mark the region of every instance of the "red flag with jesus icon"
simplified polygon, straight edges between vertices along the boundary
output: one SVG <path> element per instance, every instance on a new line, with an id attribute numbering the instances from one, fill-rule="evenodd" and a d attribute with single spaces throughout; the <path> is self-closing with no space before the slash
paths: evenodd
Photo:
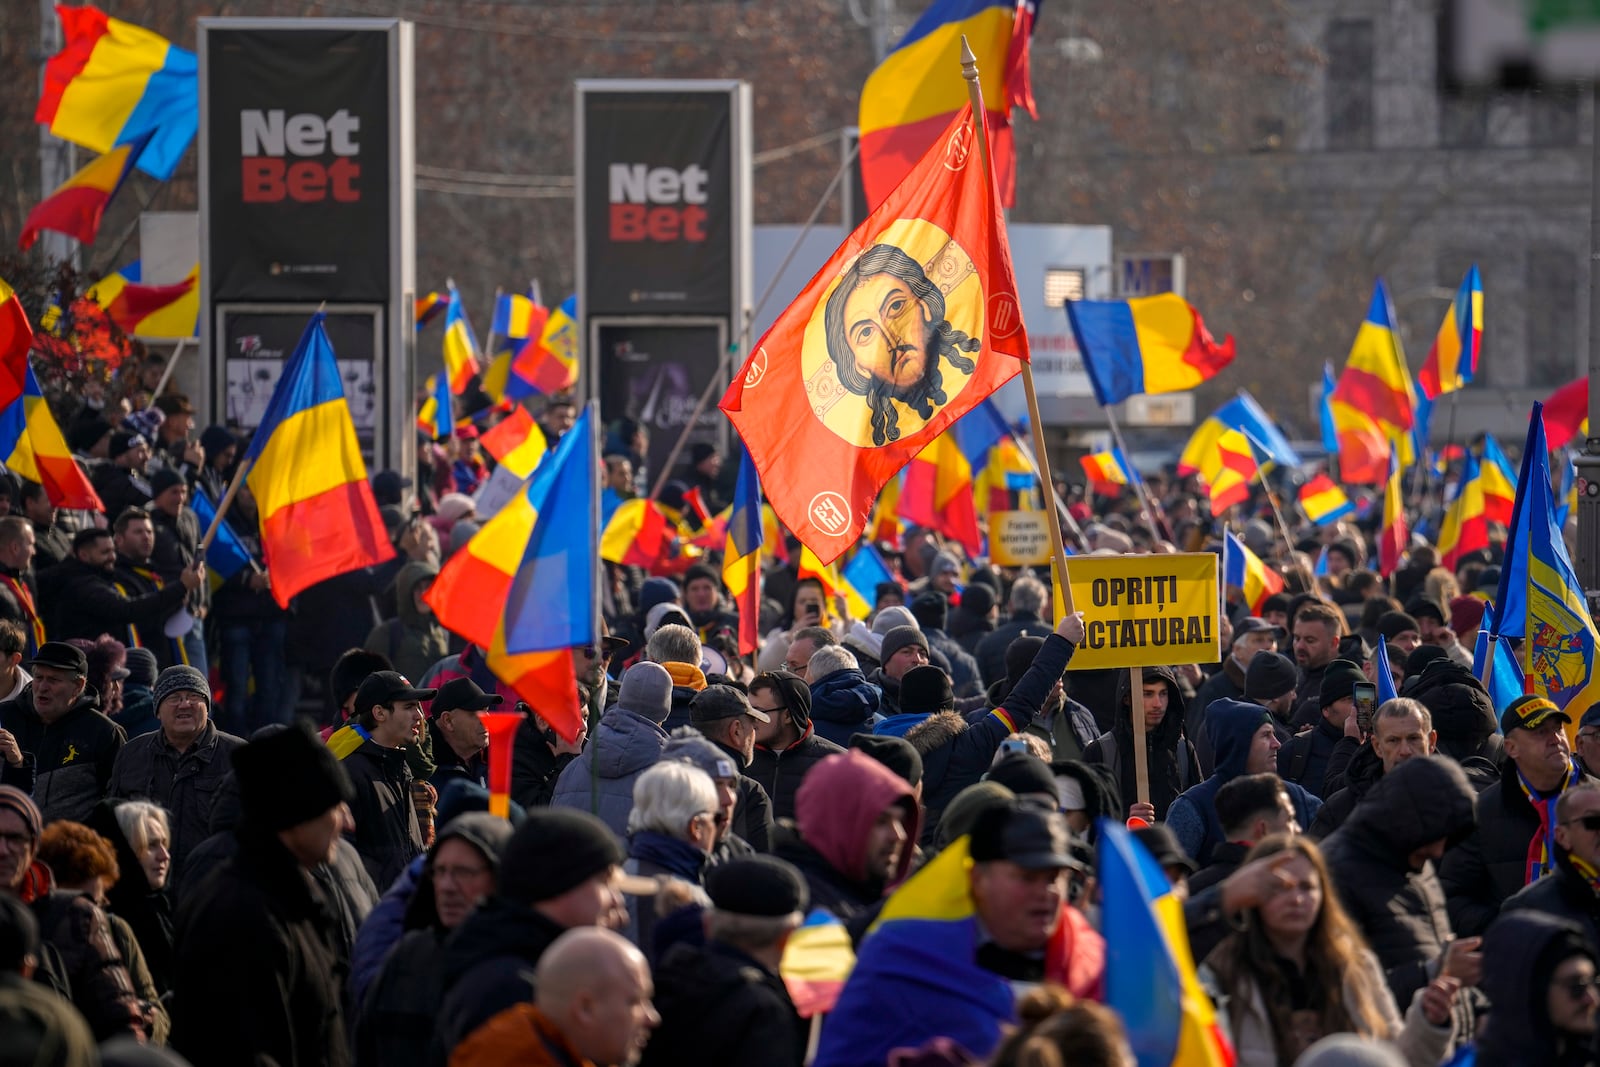
<path id="1" fill-rule="evenodd" d="M 975 141 L 971 105 L 966 106 L 903 182 L 842 245 L 759 342 L 721 401 L 760 473 L 762 488 L 781 520 L 823 563 L 831 563 L 860 538 L 881 488 L 932 440 L 1020 371 L 1029 354 L 999 197 Z"/>

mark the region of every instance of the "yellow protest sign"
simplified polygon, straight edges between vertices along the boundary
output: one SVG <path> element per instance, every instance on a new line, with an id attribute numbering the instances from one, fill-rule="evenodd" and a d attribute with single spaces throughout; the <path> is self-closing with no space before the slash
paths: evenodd
<path id="1" fill-rule="evenodd" d="M 1047 517 L 1043 511 L 996 511 L 990 514 L 989 545 L 992 562 L 1000 566 L 1035 566 L 1050 562 L 1051 544 Z"/>
<path id="2" fill-rule="evenodd" d="M 1085 613 L 1085 641 L 1073 654 L 1069 670 L 1120 668 L 1215 662 L 1221 658 L 1218 624 L 1218 556 L 1210 553 L 1155 555 L 1075 556 L 1067 564 L 1074 606 Z"/>

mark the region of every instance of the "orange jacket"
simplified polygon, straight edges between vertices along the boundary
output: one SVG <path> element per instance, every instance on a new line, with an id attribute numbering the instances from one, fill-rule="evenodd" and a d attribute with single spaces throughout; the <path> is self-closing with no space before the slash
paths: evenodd
<path id="1" fill-rule="evenodd" d="M 596 1067 L 577 1053 L 555 1025 L 532 1004 L 524 1003 L 513 1006 L 492 1017 L 458 1045 L 449 1059 L 450 1067 Z"/>

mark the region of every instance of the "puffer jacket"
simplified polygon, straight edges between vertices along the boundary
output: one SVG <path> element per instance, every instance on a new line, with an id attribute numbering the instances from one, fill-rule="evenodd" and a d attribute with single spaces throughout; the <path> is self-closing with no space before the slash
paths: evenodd
<path id="1" fill-rule="evenodd" d="M 812 699 L 811 718 L 816 734 L 840 746 L 847 746 L 854 733 L 871 732 L 873 719 L 882 712 L 882 691 L 871 683 L 859 669 L 845 669 L 830 674 L 810 685 Z"/>
<path id="2" fill-rule="evenodd" d="M 550 806 L 575 808 L 593 813 L 606 823 L 619 838 L 626 836 L 628 816 L 633 807 L 633 784 L 643 772 L 659 760 L 668 738 L 667 730 L 649 718 L 615 705 L 602 716 L 581 755 L 569 763 L 559 776 Z"/>
<path id="3" fill-rule="evenodd" d="M 1174 800 L 1167 813 L 1166 821 L 1186 853 L 1202 866 L 1210 864 L 1214 848 L 1227 840 L 1215 807 L 1215 797 L 1224 784 L 1244 774 L 1253 739 L 1258 729 L 1273 722 L 1270 713 L 1260 705 L 1220 697 L 1211 704 L 1206 722 L 1216 760 L 1216 771 L 1210 778 L 1186 791 Z M 1285 782 L 1299 825 L 1310 825 L 1322 802 L 1295 783 Z"/>
<path id="4" fill-rule="evenodd" d="M 1171 667 L 1145 667 L 1143 675 L 1147 682 L 1162 681 L 1168 688 L 1168 707 L 1160 724 L 1146 735 L 1150 799 L 1158 820 L 1164 820 L 1173 801 L 1186 789 L 1202 780 L 1197 759 L 1192 747 L 1183 735 L 1186 706 L 1182 691 Z M 1124 802 L 1131 805 L 1138 799 L 1128 672 L 1122 671 L 1117 685 L 1116 716 L 1113 728 L 1090 744 L 1084 755 L 1084 761 L 1109 766 L 1115 775 Z"/>
<path id="5" fill-rule="evenodd" d="M 1498 914 L 1502 903 L 1525 886 L 1530 845 L 1539 829 L 1539 817 L 1521 788 L 1515 763 L 1508 758 L 1501 766 L 1501 780 L 1488 787 L 1479 796 L 1476 831 L 1444 857 L 1439 874 L 1448 902 L 1452 926 L 1459 937 L 1481 935 Z M 1594 778 L 1583 777 L 1580 781 L 1599 785 Z"/>
<path id="6" fill-rule="evenodd" d="M 416 609 L 413 592 L 417 584 L 437 578 L 438 568 L 431 563 L 412 561 L 403 566 L 393 580 L 397 617 L 374 626 L 363 645 L 366 650 L 387 657 L 397 671 L 411 679 L 421 679 L 435 663 L 449 655 L 448 634 L 431 613 L 424 614 Z"/>
<path id="7" fill-rule="evenodd" d="M 414 858 L 424 851 L 423 839 L 411 793 L 412 776 L 406 761 L 405 750 L 385 748 L 368 739 L 342 762 L 354 788 L 354 799 L 350 806 L 356 824 L 354 831 L 346 835 L 359 854 L 374 885 L 387 888 Z"/>
<path id="8" fill-rule="evenodd" d="M 1430 861 L 1413 870 L 1408 860 L 1413 851 L 1441 840 L 1452 846 L 1472 831 L 1476 798 L 1459 767 L 1443 756 L 1411 758 L 1383 777 L 1365 796 L 1344 825 L 1321 845 L 1341 902 L 1381 962 L 1396 1002 L 1409 1004 L 1413 996 L 1431 980 L 1430 967 L 1453 937 L 1444 894 Z"/>
<path id="9" fill-rule="evenodd" d="M 0 704 L 0 727 L 13 734 L 21 751 L 34 757 L 35 779 L 31 793 L 46 823 L 60 820 L 83 822 L 106 791 L 117 756 L 127 741 L 124 731 L 98 710 L 98 692 L 87 686 L 75 704 L 53 723 L 46 724 L 35 710 L 31 685 L 14 699 Z"/>
<path id="10" fill-rule="evenodd" d="M 180 872 L 191 850 L 209 835 L 213 808 L 222 781 L 231 771 L 230 753 L 245 744 L 244 739 L 217 729 L 215 722 L 209 720 L 195 741 L 182 754 L 169 744 L 161 730 L 135 737 L 122 748 L 114 762 L 107 792 L 110 797 L 147 800 L 163 806 L 169 815 L 173 875 Z"/>

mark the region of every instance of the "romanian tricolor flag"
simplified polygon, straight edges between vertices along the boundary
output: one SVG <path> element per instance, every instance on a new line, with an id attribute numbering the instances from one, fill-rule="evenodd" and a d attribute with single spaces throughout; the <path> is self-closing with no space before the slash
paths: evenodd
<path id="1" fill-rule="evenodd" d="M 197 335 L 199 307 L 198 264 L 182 282 L 173 285 L 155 286 L 142 284 L 141 262 L 136 260 L 91 286 L 87 293 L 127 335 L 145 338 L 191 338 Z"/>
<path id="2" fill-rule="evenodd" d="M 1215 1008 L 1199 982 L 1183 915 L 1183 903 L 1157 861 L 1126 828 L 1111 820 L 1100 820 L 1098 867 L 1102 888 L 1101 931 L 1107 946 L 1105 1004 L 1120 1016 L 1140 1067 L 1230 1067 L 1236 1054 L 1221 1029 Z"/>
<path id="3" fill-rule="evenodd" d="M 570 649 L 595 642 L 599 624 L 595 601 L 598 586 L 592 546 L 598 541 L 599 449 L 593 407 L 587 408 L 521 493 L 484 525 L 465 546 L 447 561 L 425 598 L 444 627 L 489 650 L 491 670 L 499 658 L 512 657 L 520 664 L 521 676 L 496 675 L 514 687 L 568 742 L 575 739 L 583 722 Z"/>
<path id="4" fill-rule="evenodd" d="M 477 515 L 485 521 L 513 498 L 522 485 L 533 473 L 548 452 L 548 444 L 543 432 L 523 407 L 515 406 L 510 415 L 481 435 L 480 444 L 496 461 L 497 465 L 475 497 Z"/>
<path id="5" fill-rule="evenodd" d="M 865 589 L 859 587 L 846 578 L 838 561 L 824 564 L 811 549 L 803 545 L 797 565 L 797 576 L 802 579 L 812 577 L 822 584 L 824 591 L 823 625 L 834 615 L 834 599 L 841 596 L 845 598 L 847 615 L 851 618 L 864 620 L 870 615 L 875 603 L 875 588 Z M 871 546 L 861 546 L 865 550 L 870 549 L 881 564 L 881 558 Z M 867 572 L 858 572 L 858 578 Z"/>
<path id="6" fill-rule="evenodd" d="M 758 476 L 753 462 L 741 446 L 740 459 L 731 513 L 727 526 L 727 538 L 723 564 L 723 581 L 739 612 L 739 655 L 755 653 L 759 645 L 760 581 L 760 550 L 764 540 L 762 503 Z"/>
<path id="7" fill-rule="evenodd" d="M 489 365 L 483 377 L 483 389 L 497 403 L 508 398 L 516 399 L 534 392 L 533 383 L 516 374 L 516 365 L 519 355 L 540 337 L 550 313 L 539 301 L 536 290 L 530 290 L 530 294 L 500 294 L 497 299 L 495 315 L 491 329 L 491 338 L 494 343 Z"/>
<path id="8" fill-rule="evenodd" d="M 1116 404 L 1135 394 L 1155 394 L 1188 390 L 1213 377 L 1235 359 L 1234 341 L 1231 335 L 1216 343 L 1197 310 L 1176 294 L 1170 293 L 1118 301 L 1067 301 L 1066 312 L 1099 405 Z"/>
<path id="9" fill-rule="evenodd" d="M 533 342 L 523 345 L 513 359 L 508 394 L 515 399 L 535 392 L 548 396 L 563 393 L 573 388 L 578 379 L 580 360 L 580 328 L 577 319 L 577 296 L 572 294 L 552 311 L 547 311 Z"/>
<path id="10" fill-rule="evenodd" d="M 615 564 L 640 567 L 652 571 L 659 567 L 675 550 L 676 525 L 660 504 L 644 498 L 626 500 L 618 507 L 599 538 L 601 559 Z"/>
<path id="11" fill-rule="evenodd" d="M 1381 527 L 1379 532 L 1378 549 L 1379 573 L 1387 579 L 1399 568 L 1402 558 L 1408 546 L 1410 536 L 1406 518 L 1401 470 L 1398 463 L 1398 457 L 1391 455 L 1389 475 L 1386 483 Z"/>
<path id="12" fill-rule="evenodd" d="M 0 461 L 6 469 L 44 486 L 50 502 L 56 507 L 100 511 L 105 507 L 70 451 L 44 397 L 27 357 L 32 343 L 32 331 L 16 294 L 7 283 L 0 279 L 0 404 Z"/>
<path id="13" fill-rule="evenodd" d="M 1081 456 L 1080 463 L 1095 492 L 1109 496 L 1119 495 L 1121 487 L 1138 485 L 1140 481 L 1138 473 L 1127 460 L 1119 447 L 1115 446 L 1109 451 Z"/>
<path id="14" fill-rule="evenodd" d="M 1257 461 L 1250 441 L 1242 431 L 1229 428 L 1217 437 L 1213 452 L 1202 458 L 1199 474 L 1208 489 L 1213 517 L 1221 515 L 1230 507 L 1246 502 L 1250 494 L 1250 484 L 1257 472 Z"/>
<path id="15" fill-rule="evenodd" d="M 1014 206 L 1015 154 L 1009 112 L 1019 106 L 1037 119 L 1029 78 L 1028 47 L 1034 24 L 1035 0 L 934 0 L 868 79 L 861 92 L 859 121 L 861 174 L 869 208 L 880 206 L 945 132 L 953 116 L 969 102 L 966 84 L 959 76 L 961 37 L 966 36 L 978 63 L 989 130 L 990 153 L 1004 207 Z"/>
<path id="16" fill-rule="evenodd" d="M 1262 561 L 1230 531 L 1225 531 L 1223 566 L 1223 580 L 1225 585 L 1239 588 L 1252 615 L 1259 615 L 1264 601 L 1270 596 L 1284 590 L 1285 582 L 1281 575 Z"/>
<path id="17" fill-rule="evenodd" d="M 1480 480 L 1483 488 L 1485 515 L 1490 521 L 1505 524 L 1511 521 L 1516 489 L 1517 471 L 1492 435 L 1486 435 L 1483 444 L 1482 461 L 1480 465 Z"/>
<path id="18" fill-rule="evenodd" d="M 110 17 L 90 6 L 72 7 L 58 5 L 55 9 L 63 30 L 64 48 L 46 62 L 42 92 L 34 119 L 60 138 L 101 153 L 145 139 L 148 143 L 137 164 L 140 170 L 162 180 L 169 179 L 197 132 L 199 111 L 197 56 L 147 30 Z"/>
<path id="19" fill-rule="evenodd" d="M 1588 431 L 1588 377 L 1585 375 L 1555 390 L 1543 403 L 1546 437 L 1557 449 L 1570 443 L 1575 436 Z"/>
<path id="20" fill-rule="evenodd" d="M 435 291 L 416 298 L 414 304 L 415 327 L 418 332 L 446 311 L 449 303 L 448 298 Z"/>
<path id="21" fill-rule="evenodd" d="M 1241 389 L 1234 398 L 1223 405 L 1196 428 L 1180 457 L 1178 467 L 1180 476 L 1201 471 L 1227 430 L 1239 430 L 1255 447 L 1264 460 L 1283 466 L 1297 466 L 1302 461 L 1285 435 L 1248 392 Z"/>
<path id="22" fill-rule="evenodd" d="M 1355 507 L 1341 488 L 1325 474 L 1319 474 L 1302 485 L 1299 491 L 1299 502 L 1308 519 L 1316 525 L 1325 525 L 1354 514 Z"/>
<path id="23" fill-rule="evenodd" d="M 1441 524 L 1437 545 L 1442 566 L 1454 571 L 1462 556 L 1488 547 L 1489 542 L 1480 460 L 1469 453 L 1465 458 L 1455 497 L 1447 509 Z"/>
<path id="24" fill-rule="evenodd" d="M 1509 641 L 1502 641 L 1495 637 L 1496 629 L 1494 605 L 1485 603 L 1474 649 L 1472 673 L 1488 690 L 1493 707 L 1503 709 L 1526 692 L 1523 672 Z"/>
<path id="25" fill-rule="evenodd" d="M 442 372 L 426 378 L 425 388 L 428 394 L 419 411 L 417 421 L 418 430 L 431 440 L 438 441 L 447 439 L 454 433 L 455 425 L 452 395 L 447 377 Z"/>
<path id="26" fill-rule="evenodd" d="M 863 543 L 839 571 L 840 575 L 850 591 L 849 602 L 869 605 L 869 612 L 876 609 L 879 583 L 895 581 L 895 577 L 874 545 Z"/>
<path id="27" fill-rule="evenodd" d="M 763 489 L 786 526 L 824 561 L 833 562 L 860 538 L 882 486 L 948 428 L 1017 373 L 1029 354 L 1003 216 L 976 140 L 971 107 L 962 108 L 908 178 L 840 247 L 756 346 L 720 402 L 760 470 Z"/>
<path id="28" fill-rule="evenodd" d="M 876 544 L 886 543 L 899 549 L 904 526 L 898 511 L 902 478 L 894 477 L 889 480 L 881 490 L 868 524 L 864 540 Z"/>
<path id="29" fill-rule="evenodd" d="M 1340 470 L 1342 481 L 1359 484 L 1376 484 L 1383 479 L 1389 446 L 1378 443 L 1386 440 L 1399 449 L 1402 467 L 1410 464 L 1413 451 L 1409 435 L 1415 420 L 1416 396 L 1396 328 L 1393 310 L 1384 281 L 1378 279 L 1366 314 L 1333 395 L 1332 404 L 1340 441 Z"/>
<path id="30" fill-rule="evenodd" d="M 445 370 L 451 392 L 460 395 L 480 369 L 478 344 L 456 288 L 452 282 L 448 287 L 448 301 L 443 349 L 443 358 Z"/>
<path id="31" fill-rule="evenodd" d="M 906 467 L 898 505 L 899 515 L 909 522 L 934 530 L 958 542 L 974 557 L 982 551 L 982 542 L 977 520 L 972 468 L 952 432 L 946 432 L 925 447 Z"/>
<path id="32" fill-rule="evenodd" d="M 803 1019 L 832 1011 L 855 963 L 855 954 L 850 935 L 841 921 L 830 913 L 819 908 L 808 915 L 803 924 L 791 934 L 784 948 L 780 966 L 780 974 L 789 992 L 796 1011 Z"/>
<path id="33" fill-rule="evenodd" d="M 1483 289 L 1477 264 L 1472 264 L 1447 310 L 1432 346 L 1418 374 L 1418 382 L 1424 395 L 1431 400 L 1461 388 L 1472 381 L 1477 369 L 1483 330 Z"/>
<path id="34" fill-rule="evenodd" d="M 122 186 L 138 161 L 149 140 L 147 135 L 131 143 L 114 148 L 88 163 L 31 210 L 24 222 L 18 244 L 24 250 L 32 247 L 43 229 L 63 234 L 87 245 L 92 244 L 96 238 L 106 207 Z"/>
<path id="35" fill-rule="evenodd" d="M 246 480 L 258 504 L 263 550 L 272 578 L 272 596 L 284 608 L 298 592 L 327 578 L 392 559 L 395 554 L 370 486 L 334 352 L 324 327 L 324 312 L 315 313 L 286 365 L 244 459 L 251 464 Z"/>
<path id="36" fill-rule="evenodd" d="M 1570 738 L 1581 713 L 1600 699 L 1600 638 L 1556 520 L 1541 404 L 1533 405 L 1497 593 L 1492 638 L 1523 637 L 1522 655 L 1526 692 L 1552 700 L 1558 708 L 1572 709 L 1567 730 Z"/>

